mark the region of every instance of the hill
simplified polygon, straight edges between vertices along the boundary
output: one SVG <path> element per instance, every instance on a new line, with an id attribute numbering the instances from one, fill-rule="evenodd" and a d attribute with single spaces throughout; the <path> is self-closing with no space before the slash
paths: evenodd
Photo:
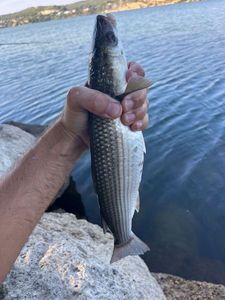
<path id="1" fill-rule="evenodd" d="M 13 27 L 30 23 L 47 21 L 52 20 L 60 19 L 74 16 L 87 15 L 92 14 L 126 10 L 143 8 L 147 7 L 177 3 L 182 2 L 191 2 L 195 0 L 138 0 L 130 0 L 126 1 L 122 0 L 103 0 L 99 1 L 95 0 L 89 0 L 87 1 L 80 1 L 72 4 L 57 6 L 46 6 L 32 7 L 21 11 L 16 13 L 0 16 L 0 28 L 9 27 Z"/>

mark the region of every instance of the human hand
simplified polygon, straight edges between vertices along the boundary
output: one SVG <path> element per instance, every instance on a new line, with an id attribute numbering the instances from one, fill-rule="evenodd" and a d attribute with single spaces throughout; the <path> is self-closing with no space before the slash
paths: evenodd
<path id="1" fill-rule="evenodd" d="M 61 121 L 67 133 L 79 139 L 87 148 L 89 144 L 88 127 L 87 125 L 88 121 L 88 111 L 98 116 L 113 119 L 120 117 L 123 124 L 129 126 L 134 131 L 145 129 L 148 125 L 148 116 L 147 112 L 148 106 L 147 93 L 146 89 L 134 92 L 126 96 L 121 103 L 107 95 L 95 90 L 84 87 L 75 87 L 70 90 L 68 94 L 64 112 L 62 116 Z M 144 76 L 144 71 L 141 66 L 131 61 L 128 65 L 128 70 L 126 75 L 127 81 L 136 76 Z"/>
<path id="2" fill-rule="evenodd" d="M 121 121 L 122 121 L 124 125 L 126 125 L 130 126 L 131 130 L 135 131 L 140 130 L 144 130 L 148 125 L 149 121 L 148 112 L 148 108 L 147 89 L 143 89 L 132 93 L 126 96 L 121 103 L 123 109 L 121 117 Z M 126 76 L 127 82 L 133 77 L 140 76 L 144 77 L 145 73 L 142 67 L 138 64 L 134 62 L 129 62 L 128 65 L 128 70 Z"/>

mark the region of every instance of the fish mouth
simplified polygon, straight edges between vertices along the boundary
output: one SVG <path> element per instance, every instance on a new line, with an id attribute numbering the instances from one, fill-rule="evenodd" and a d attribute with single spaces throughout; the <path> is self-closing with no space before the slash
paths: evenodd
<path id="1" fill-rule="evenodd" d="M 115 28 L 116 26 L 116 20 L 113 15 L 108 13 L 109 14 L 102 15 L 98 15 L 97 18 L 97 24 L 102 25 L 100 26 L 105 26 L 110 25 Z"/>
<path id="2" fill-rule="evenodd" d="M 108 14 L 104 15 L 98 15 L 96 21 L 96 37 L 98 38 L 99 42 L 100 43 L 104 44 L 106 46 L 117 46 L 118 42 L 116 27 L 116 21 L 112 14 Z"/>

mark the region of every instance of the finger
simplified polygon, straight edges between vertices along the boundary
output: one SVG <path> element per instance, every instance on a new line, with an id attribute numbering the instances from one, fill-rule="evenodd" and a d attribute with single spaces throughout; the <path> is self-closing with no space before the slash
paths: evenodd
<path id="1" fill-rule="evenodd" d="M 124 114 L 121 116 L 121 120 L 123 124 L 128 126 L 134 123 L 134 122 L 136 118 L 136 117 L 135 113 L 131 112 L 129 113 Z"/>
<path id="2" fill-rule="evenodd" d="M 127 81 L 129 81 L 130 78 L 134 76 L 140 76 L 144 77 L 145 75 L 145 73 L 142 67 L 138 64 L 132 61 L 128 63 L 128 70 L 126 76 Z"/>
<path id="3" fill-rule="evenodd" d="M 104 94 L 98 91 L 94 90 L 84 87 L 75 87 L 70 90 L 68 94 L 67 100 L 67 104 L 70 110 L 77 112 L 85 111 L 86 110 L 99 116 L 109 118 L 116 118 L 120 116 L 122 112 L 122 108 L 119 102 Z"/>
<path id="4" fill-rule="evenodd" d="M 148 127 L 149 119 L 148 115 L 146 114 L 143 120 L 139 120 L 133 123 L 130 128 L 131 128 L 132 131 L 137 131 L 146 129 Z"/>
<path id="5" fill-rule="evenodd" d="M 127 83 L 132 77 L 135 77 L 139 75 L 137 73 L 132 71 L 133 70 L 128 69 L 126 73 L 126 79 Z"/>
<path id="6" fill-rule="evenodd" d="M 146 114 L 147 114 L 147 102 L 146 102 L 142 105 L 143 106 L 139 108 L 130 112 L 126 113 L 121 116 L 121 120 L 124 124 L 125 125 L 130 125 L 135 122 L 139 120 L 143 120 L 144 119 Z"/>
<path id="7" fill-rule="evenodd" d="M 137 120 L 141 120 L 144 119 L 144 118 L 147 113 L 148 108 L 147 103 L 146 101 L 142 106 L 142 107 L 139 108 L 134 111 L 134 112 L 136 116 L 135 121 Z"/>
<path id="8" fill-rule="evenodd" d="M 132 110 L 142 106 L 147 100 L 147 91 L 145 88 L 144 90 L 140 90 L 132 93 L 126 96 L 123 100 L 121 104 L 122 104 L 123 112 L 128 112 Z"/>

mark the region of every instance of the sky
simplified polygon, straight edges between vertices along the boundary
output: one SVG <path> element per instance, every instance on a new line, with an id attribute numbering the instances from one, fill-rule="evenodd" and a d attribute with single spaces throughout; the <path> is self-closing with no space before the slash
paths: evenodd
<path id="1" fill-rule="evenodd" d="M 17 12 L 24 9 L 31 7 L 39 6 L 52 5 L 60 5 L 72 3 L 80 1 L 81 0 L 21 0 L 0 0 L 0 15 L 12 13 Z"/>

